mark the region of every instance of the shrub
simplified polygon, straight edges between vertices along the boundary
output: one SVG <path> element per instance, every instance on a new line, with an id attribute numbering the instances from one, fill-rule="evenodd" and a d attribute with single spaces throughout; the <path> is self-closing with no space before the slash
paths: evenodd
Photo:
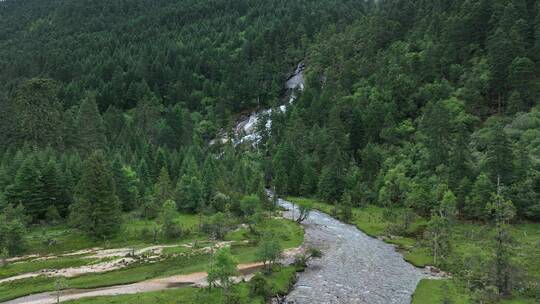
<path id="1" fill-rule="evenodd" d="M 251 297 L 255 297 L 260 296 L 266 299 L 267 297 L 271 295 L 271 289 L 265 277 L 260 273 L 258 273 L 251 279 L 250 284 L 250 295 Z"/>

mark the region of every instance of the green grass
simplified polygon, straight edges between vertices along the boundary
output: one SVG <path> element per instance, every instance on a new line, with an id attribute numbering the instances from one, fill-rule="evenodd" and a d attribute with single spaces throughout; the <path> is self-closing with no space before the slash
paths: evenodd
<path id="1" fill-rule="evenodd" d="M 371 205 L 363 208 L 353 208 L 353 218 L 350 224 L 354 224 L 365 233 L 373 237 L 384 235 L 389 224 L 389 223 L 383 220 L 383 216 L 384 208 Z M 296 204 L 307 203 L 311 203 L 314 208 L 330 215 L 334 215 L 335 208 L 334 206 L 314 199 L 297 197 L 287 197 L 286 199 Z"/>
<path id="2" fill-rule="evenodd" d="M 120 232 L 114 237 L 106 241 L 100 240 L 90 237 L 75 229 L 71 228 L 66 225 L 50 226 L 38 226 L 32 227 L 27 235 L 26 240 L 28 244 L 27 253 L 51 254 L 55 254 L 95 247 L 109 248 L 127 246 L 137 246 L 152 245 L 152 239 L 144 239 L 141 235 L 142 231 L 146 229 L 150 229 L 156 224 L 156 220 L 142 220 L 138 218 L 133 214 L 124 214 L 122 227 Z M 177 220 L 181 225 L 185 231 L 190 232 L 195 231 L 199 222 L 199 216 L 190 214 L 179 214 Z M 160 240 L 160 243 L 168 243 L 175 242 L 175 240 Z M 48 245 L 48 240 L 54 240 L 54 245 Z"/>
<path id="3" fill-rule="evenodd" d="M 461 287 L 451 280 L 436 280 L 422 279 L 419 283 L 413 296 L 412 304 L 431 304 L 444 303 L 445 298 L 451 300 L 455 304 L 465 304 L 470 303 L 470 299 L 465 289 Z"/>
<path id="4" fill-rule="evenodd" d="M 427 248 L 423 247 L 416 247 L 412 249 L 405 252 L 404 257 L 405 260 L 417 267 L 423 267 L 434 264 L 433 263 L 433 258 L 430 252 Z"/>
<path id="5" fill-rule="evenodd" d="M 67 304 L 120 304 L 131 303 L 136 304 L 150 303 L 175 304 L 185 304 L 198 303 L 199 297 L 198 299 L 199 290 L 195 288 L 180 288 L 178 289 L 174 289 L 152 292 L 142 293 L 131 295 L 110 296 L 102 297 L 86 298 L 65 302 Z M 215 292 L 206 292 L 217 301 L 213 303 L 219 303 L 220 297 L 218 290 L 213 291 Z"/>
<path id="6" fill-rule="evenodd" d="M 84 289 L 131 283 L 137 282 L 158 277 L 164 277 L 172 275 L 205 271 L 210 259 L 210 255 L 206 254 L 197 254 L 193 255 L 170 258 L 163 261 L 150 264 L 133 264 L 126 268 L 119 270 L 98 274 L 92 274 L 66 279 L 67 288 L 79 288 Z M 0 302 L 27 295 L 42 292 L 54 290 L 54 279 L 50 278 L 39 277 L 37 278 L 28 279 L 2 284 L 0 284 Z M 294 222 L 282 219 L 269 219 L 266 229 L 272 230 L 278 238 L 281 245 L 284 249 L 301 245 L 303 241 L 303 231 L 300 225 Z M 258 261 L 256 254 L 257 250 L 256 244 L 239 244 L 232 246 L 231 251 L 234 256 L 239 263 L 248 263 Z M 209 244 L 200 244 L 206 246 Z"/>
<path id="7" fill-rule="evenodd" d="M 271 288 L 273 294 L 278 295 L 283 295 L 288 293 L 296 278 L 296 273 L 297 269 L 292 266 L 286 266 L 288 267 L 283 267 L 278 271 L 271 274 L 268 278 Z"/>
<path id="8" fill-rule="evenodd" d="M 34 272 L 45 269 L 59 269 L 64 268 L 75 267 L 92 264 L 96 262 L 96 259 L 85 258 L 77 257 L 62 257 L 43 260 L 22 261 L 20 262 L 9 264 L 3 267 L 0 267 L 0 279 L 26 273 Z"/>
<path id="9" fill-rule="evenodd" d="M 431 304 L 444 303 L 444 300 L 450 300 L 449 303 L 458 304 L 470 304 L 474 303 L 469 294 L 468 290 L 460 286 L 458 281 L 452 280 L 438 280 L 422 279 L 418 285 L 413 296 L 412 304 Z M 517 297 L 510 299 L 505 299 L 497 302 L 501 304 L 535 304 L 539 303 L 538 300 Z"/>

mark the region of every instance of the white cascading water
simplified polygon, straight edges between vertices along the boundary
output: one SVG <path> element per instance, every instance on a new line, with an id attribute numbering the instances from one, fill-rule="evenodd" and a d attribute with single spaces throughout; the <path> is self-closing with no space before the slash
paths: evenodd
<path id="1" fill-rule="evenodd" d="M 258 144 L 262 138 L 262 136 L 258 130 L 259 123 L 263 117 L 268 117 L 268 118 L 264 127 L 268 132 L 271 128 L 272 122 L 269 117 L 274 109 L 263 109 L 265 110 L 254 111 L 248 116 L 242 117 L 236 124 L 233 134 L 234 135 L 233 142 L 236 145 L 246 142 L 250 142 L 254 147 Z M 287 110 L 287 106 L 293 103 L 297 98 L 297 91 L 304 91 L 305 83 L 304 77 L 305 63 L 300 62 L 297 66 L 294 72 L 288 79 L 285 84 L 285 87 L 287 91 L 288 101 L 287 103 L 278 107 L 277 110 L 284 112 Z M 218 142 L 225 143 L 229 141 L 229 139 L 226 135 L 222 135 L 220 138 L 212 140 L 209 144 L 214 144 Z"/>

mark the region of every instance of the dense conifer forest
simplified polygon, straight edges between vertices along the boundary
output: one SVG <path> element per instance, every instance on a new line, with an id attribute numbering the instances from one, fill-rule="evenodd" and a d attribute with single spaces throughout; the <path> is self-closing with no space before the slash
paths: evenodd
<path id="1" fill-rule="evenodd" d="M 377 207 L 388 224 L 384 234 L 413 240 L 427 251 L 428 263 L 449 272 L 470 297 L 470 304 L 517 298 L 533 303 L 540 300 L 540 243 L 540 70 L 540 2 L 535 0 L 364 0 L 266 0 L 118 0 L 8 0 L 0 2 L 0 251 L 2 259 L 33 252 L 33 241 L 28 239 L 29 232 L 59 226 L 94 240 L 113 240 L 131 218 L 159 222 L 164 239 L 178 238 L 184 233 L 167 214 L 205 217 L 199 228 L 219 238 L 226 218 L 238 218 L 256 223 L 262 211 L 276 208 L 266 192 L 271 189 L 281 196 L 306 198 L 306 207 L 327 210 L 342 221 L 354 223 L 362 211 Z M 256 143 L 211 142 L 231 133 L 240 116 L 287 103 L 284 84 L 300 61 L 305 65 L 305 88 L 285 111 L 273 111 L 258 124 L 263 139 Z M 477 237 L 486 242 L 479 256 L 462 252 L 456 231 L 463 225 L 484 229 Z M 533 240 L 524 241 L 516 233 L 525 224 Z M 533 248 L 521 253 L 520 242 Z"/>

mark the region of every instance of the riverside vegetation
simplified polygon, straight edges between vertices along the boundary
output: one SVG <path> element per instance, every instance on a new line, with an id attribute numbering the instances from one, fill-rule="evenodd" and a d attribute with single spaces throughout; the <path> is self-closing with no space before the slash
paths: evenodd
<path id="1" fill-rule="evenodd" d="M 369 234 L 397 244 L 412 264 L 436 266 L 451 275 L 453 280 L 421 281 L 413 301 L 417 303 L 532 303 L 540 301 L 538 258 L 540 209 L 540 2 L 536 0 L 351 1 L 170 0 L 76 1 L 0 0 L 0 280 L 51 268 L 60 271 L 117 262 L 115 257 L 94 256 L 101 249 L 133 248 L 134 252 L 155 245 L 187 245 L 157 249 L 140 261 L 125 252 L 119 269 L 58 280 L 41 276 L 0 283 L 1 301 L 36 292 L 134 282 L 163 275 L 206 270 L 212 258 L 195 247 L 219 249 L 221 240 L 231 238 L 231 254 L 239 264 L 259 260 L 257 247 L 279 243 L 281 249 L 299 246 L 301 232 L 296 224 L 275 218 L 274 205 L 267 197 L 266 188 L 282 196 L 314 198 L 310 204 L 352 223 Z M 253 112 L 267 113 L 257 122 L 257 144 L 214 139 L 233 138 L 235 122 Z M 107 299 L 113 301 L 137 298 L 150 303 L 156 296 L 166 303 L 175 297 L 191 302 L 200 292 L 188 288 Z M 208 302 L 238 298 L 251 292 L 252 282 L 207 291 Z M 284 83 L 298 65 L 306 83 L 289 104 Z M 290 267 L 265 276 L 273 293 L 289 274 Z M 90 252 L 66 255 L 86 248 Z M 241 238 L 235 229 L 246 230 Z"/>

